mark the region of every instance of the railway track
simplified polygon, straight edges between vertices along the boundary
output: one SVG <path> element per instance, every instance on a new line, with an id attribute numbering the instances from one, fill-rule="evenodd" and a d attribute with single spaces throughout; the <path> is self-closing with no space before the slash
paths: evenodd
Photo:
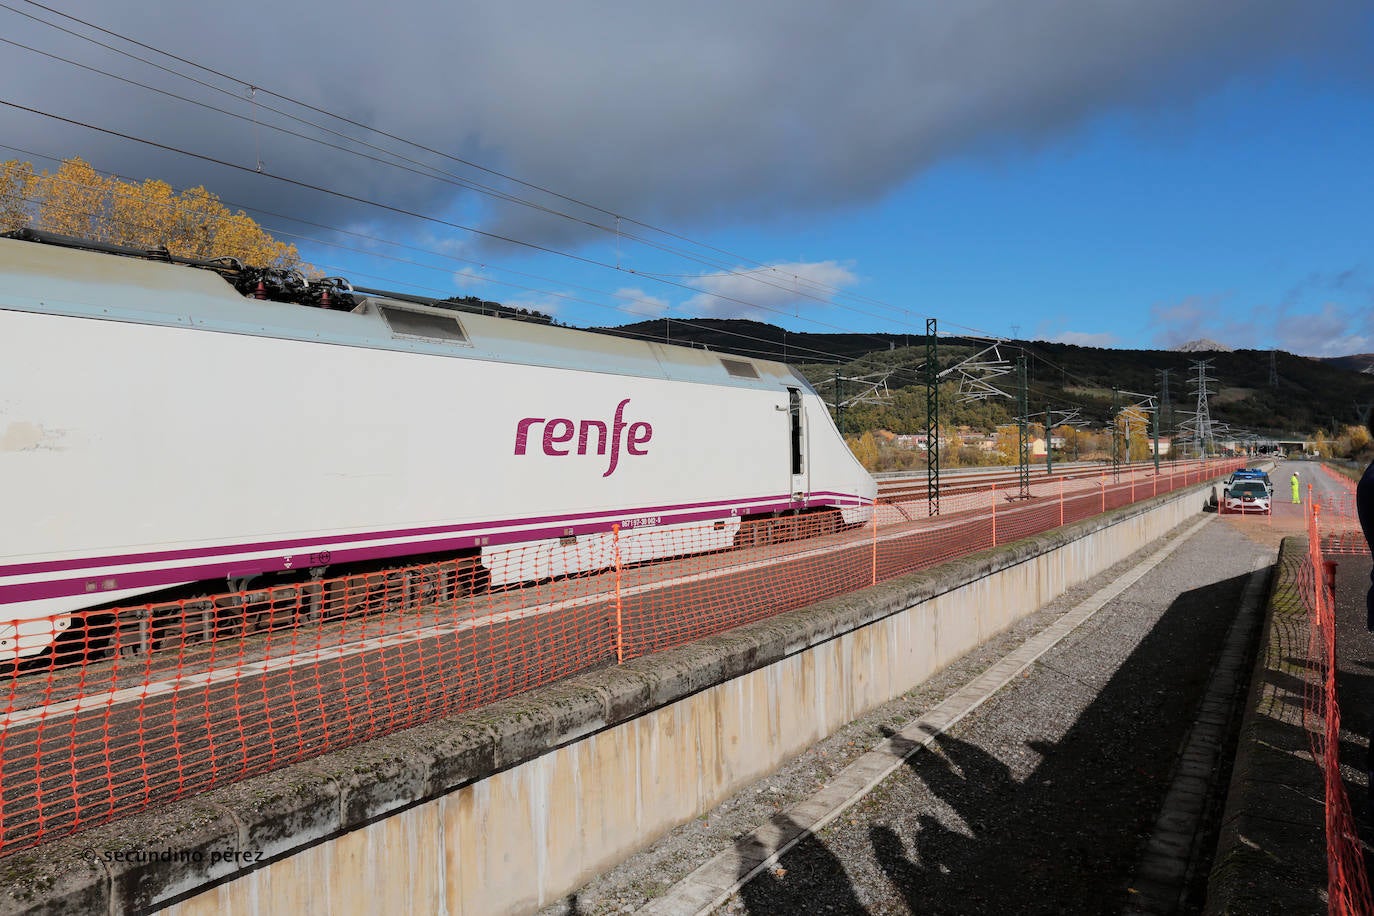
<path id="1" fill-rule="evenodd" d="M 480 706 L 586 670 L 610 665 L 760 620 L 1034 533 L 1082 520 L 1133 501 L 1130 482 L 1112 483 L 1105 488 L 1063 494 L 1054 506 L 1025 501 L 991 512 L 953 511 L 938 519 L 896 524 L 641 563 L 606 572 L 543 580 L 513 589 L 457 590 L 442 568 L 379 571 L 353 582 L 308 584 L 292 594 L 246 592 L 227 622 L 199 607 L 150 619 L 134 653 L 115 651 L 80 665 L 47 667 L 10 680 L 0 711 L 0 771 L 5 777 L 3 854 L 332 750 Z M 1002 472 L 961 476 L 960 485 L 987 488 L 989 477 L 1013 477 Z M 256 601 L 267 626 L 243 626 Z M 1187 486 L 1180 472 L 1170 489 Z"/>
<path id="2" fill-rule="evenodd" d="M 942 472 L 940 497 L 961 495 L 986 491 L 993 487 L 1010 489 L 1019 486 L 1019 473 L 1014 469 L 1000 468 L 993 470 Z M 878 479 L 878 503 L 895 503 L 929 498 L 925 475 Z M 1032 484 L 1050 481 L 1092 479 L 1114 476 L 1111 464 L 1075 464 L 1058 466 L 1049 474 L 1042 465 L 1030 468 L 1030 479 Z M 1119 465 L 1117 476 L 1131 472 L 1152 475 L 1154 470 L 1152 461 Z M 1197 462 L 1169 462 L 1161 467 L 1160 473 L 1180 473 L 1196 467 Z"/>

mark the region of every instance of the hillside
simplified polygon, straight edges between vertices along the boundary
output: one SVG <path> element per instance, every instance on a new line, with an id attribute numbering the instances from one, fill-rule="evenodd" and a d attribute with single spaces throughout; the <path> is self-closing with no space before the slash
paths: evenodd
<path id="1" fill-rule="evenodd" d="M 1374 376 L 1360 371 L 1374 362 L 1374 355 L 1316 359 L 1278 351 L 1274 358 L 1279 384 L 1270 386 L 1270 351 L 1242 350 L 1195 353 L 1160 350 L 1117 350 L 1038 341 L 1003 342 L 999 354 L 1008 361 L 1027 353 L 1031 411 L 1078 407 L 1087 421 L 1101 423 L 1111 414 L 1114 387 L 1125 392 L 1159 393 L 1159 370 L 1167 369 L 1175 423 L 1196 408 L 1196 392 L 1189 384 L 1196 359 L 1210 359 L 1214 393 L 1209 400 L 1212 418 L 1239 430 L 1288 437 L 1359 422 L 1358 406 L 1374 402 Z M 753 321 L 721 319 L 692 319 L 668 323 L 659 319 L 597 331 L 708 347 L 714 351 L 786 361 L 798 366 L 830 401 L 836 372 L 847 379 L 887 372 L 887 398 L 880 403 L 854 405 L 846 410 L 846 431 L 880 428 L 913 433 L 925 430 L 925 399 L 920 370 L 926 354 L 923 335 L 889 334 L 820 334 L 787 332 L 775 326 Z M 1016 401 L 1001 398 L 961 404 L 954 380 L 942 384 L 942 421 L 986 428 L 1012 418 Z M 985 342 L 942 336 L 939 341 L 941 367 L 946 368 L 985 347 Z M 994 378 L 991 383 L 1009 394 L 1015 394 L 1014 374 Z M 862 388 L 858 383 L 841 381 L 843 398 L 853 397 Z M 1123 405 L 1137 399 L 1122 394 Z M 1172 428 L 1166 415 L 1163 432 Z"/>

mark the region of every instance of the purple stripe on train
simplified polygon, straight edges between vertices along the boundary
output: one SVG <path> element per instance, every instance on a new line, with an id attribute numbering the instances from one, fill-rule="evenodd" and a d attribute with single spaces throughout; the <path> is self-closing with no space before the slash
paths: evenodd
<path id="1" fill-rule="evenodd" d="M 637 521 L 650 516 L 660 517 L 660 526 L 729 518 L 743 513 L 777 511 L 814 505 L 817 499 L 831 497 L 823 505 L 863 506 L 868 501 L 852 494 L 816 493 L 808 501 L 770 496 L 771 502 L 731 501 L 732 512 L 723 512 L 719 503 L 638 509 L 614 515 L 587 513 L 435 529 L 331 537 L 314 541 L 277 542 L 292 552 L 254 559 L 243 555 L 275 548 L 273 544 L 254 544 L 198 550 L 136 555 L 84 561 L 81 575 L 0 586 L 0 604 L 129 589 L 148 590 L 206 579 L 239 578 L 289 569 L 487 546 L 496 546 L 565 536 L 570 521 L 578 521 L 576 534 L 604 533 L 626 519 Z M 208 557 L 215 562 L 122 573 L 110 568 L 125 564 Z M 420 532 L 449 535 L 382 545 L 366 542 Z M 493 530 L 493 526 L 508 527 L 520 523 L 540 526 L 515 530 Z M 352 543 L 359 546 L 332 547 L 341 543 Z M 0 571 L 16 575 L 12 567 Z"/>
<path id="2" fill-rule="evenodd" d="M 358 541 L 410 537 L 553 522 L 603 518 L 612 515 L 602 510 L 560 516 L 523 518 L 473 523 L 303 538 L 174 550 L 152 551 L 134 554 L 101 556 L 5 565 L 0 565 L 0 578 L 91 567 L 168 561 L 272 550 L 302 549 L 309 545 L 325 545 Z M 717 506 L 731 506 L 752 512 L 769 511 L 756 503 L 773 503 L 790 498 L 784 493 L 770 496 L 629 509 L 617 514 L 643 515 Z M 810 493 L 810 500 L 825 499 L 825 504 L 860 506 L 870 502 L 859 496 L 827 491 Z"/>

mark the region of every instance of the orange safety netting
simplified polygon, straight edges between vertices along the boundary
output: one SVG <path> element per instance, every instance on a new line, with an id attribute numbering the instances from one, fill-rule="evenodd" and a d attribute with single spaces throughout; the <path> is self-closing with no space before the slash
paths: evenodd
<path id="1" fill-rule="evenodd" d="M 0 724 L 0 855 L 179 798 L 514 695 L 568 676 L 682 644 L 1217 477 L 1242 462 L 1212 461 L 1127 469 L 1113 475 L 1037 477 L 1028 497 L 1004 486 L 942 496 L 940 515 L 927 518 L 925 496 L 878 503 L 870 522 L 846 530 L 834 512 L 744 521 L 732 538 L 726 520 L 678 530 L 636 529 L 565 540 L 556 547 L 511 546 L 502 558 L 533 581 L 494 588 L 471 557 L 78 613 L 53 652 L 39 659 L 8 659 Z M 555 550 L 594 572 L 553 576 Z M 657 539 L 658 560 L 644 562 L 646 538 Z"/>
<path id="2" fill-rule="evenodd" d="M 1339 756 L 1341 717 L 1337 691 L 1336 635 L 1334 577 L 1329 574 L 1326 557 L 1335 554 L 1369 553 L 1354 511 L 1354 481 L 1323 468 L 1329 477 L 1339 484 L 1340 495 L 1314 504 L 1310 483 L 1307 518 L 1309 544 L 1307 562 L 1300 578 L 1300 593 L 1309 612 L 1309 654 L 1311 675 L 1307 684 L 1304 715 L 1313 756 L 1323 772 L 1329 912 L 1343 916 L 1374 913 L 1363 853 L 1341 773 Z"/>

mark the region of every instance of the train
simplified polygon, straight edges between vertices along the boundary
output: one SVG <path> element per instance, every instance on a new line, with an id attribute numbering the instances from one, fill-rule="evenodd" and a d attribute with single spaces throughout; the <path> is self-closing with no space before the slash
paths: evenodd
<path id="1" fill-rule="evenodd" d="M 222 258 L 197 260 L 19 229 L 0 236 L 0 656 L 39 657 L 79 631 L 90 612 L 195 589 L 227 589 L 421 557 L 464 557 L 491 588 L 582 572 L 604 552 L 585 548 L 612 537 L 633 562 L 738 546 L 743 522 L 821 514 L 836 527 L 863 524 L 873 513 L 877 484 L 852 455 L 811 383 L 786 363 L 564 327 L 507 311 L 466 308 Z"/>

